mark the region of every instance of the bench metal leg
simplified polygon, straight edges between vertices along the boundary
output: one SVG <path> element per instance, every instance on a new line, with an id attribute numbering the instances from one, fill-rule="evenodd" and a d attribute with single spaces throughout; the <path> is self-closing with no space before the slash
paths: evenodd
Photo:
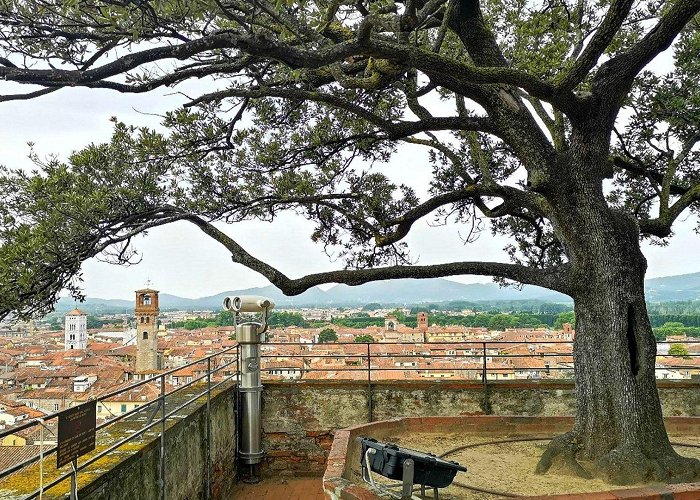
<path id="1" fill-rule="evenodd" d="M 411 458 L 404 460 L 403 469 L 403 478 L 402 499 L 411 499 L 412 495 L 414 474 L 414 462 Z"/>

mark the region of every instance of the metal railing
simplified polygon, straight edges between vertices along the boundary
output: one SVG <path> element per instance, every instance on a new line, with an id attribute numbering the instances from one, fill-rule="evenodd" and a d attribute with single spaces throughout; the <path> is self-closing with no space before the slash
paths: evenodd
<path id="1" fill-rule="evenodd" d="M 565 362 L 572 366 L 543 366 L 541 371 L 548 373 L 573 371 L 573 350 L 566 352 L 514 353 L 503 353 L 503 349 L 516 346 L 573 345 L 573 341 L 563 340 L 527 340 L 525 341 L 492 341 L 426 342 L 422 343 L 410 342 L 385 342 L 369 343 L 343 342 L 313 343 L 265 342 L 263 346 L 295 346 L 308 349 L 298 353 L 267 353 L 263 351 L 262 360 L 278 358 L 302 359 L 303 364 L 312 359 L 335 358 L 341 360 L 358 360 L 357 368 L 347 364 L 343 367 L 320 368 L 308 366 L 296 367 L 292 366 L 288 368 L 299 370 L 302 374 L 316 372 L 365 372 L 370 380 L 372 372 L 396 371 L 407 372 L 467 372 L 475 375 L 468 380 L 489 381 L 489 374 L 493 375 L 504 372 L 514 372 L 535 369 L 509 361 L 507 366 L 493 366 L 496 360 L 558 358 L 562 360 L 568 358 Z M 378 360 L 413 358 L 427 360 L 448 360 L 465 363 L 463 367 L 398 366 L 388 367 L 379 365 Z M 700 357 L 699 353 L 694 353 L 671 355 L 657 353 L 657 358 L 687 358 Z M 384 346 L 407 346 L 408 352 L 375 352 Z M 363 354 L 346 354 L 343 346 L 364 346 Z M 688 341 L 658 341 L 656 345 L 669 344 L 700 344 L 700 339 Z M 444 353 L 425 352 L 435 350 L 435 345 L 451 347 Z M 330 354 L 320 354 L 314 351 L 333 350 L 338 345 L 338 351 Z M 474 360 L 479 367 L 467 366 L 470 360 Z M 655 366 L 657 371 L 667 368 Z M 263 370 L 269 369 L 263 365 Z M 488 360 L 492 363 L 490 367 Z"/>
<path id="2" fill-rule="evenodd" d="M 86 455 L 74 470 L 63 473 L 57 470 L 59 476 L 43 484 L 43 469 L 40 469 L 39 485 L 35 490 L 27 494 L 24 498 L 31 499 L 42 497 L 47 491 L 65 481 L 71 480 L 91 465 L 128 443 L 145 436 L 148 431 L 159 428 L 158 435 L 153 437 L 160 440 L 160 456 L 158 476 L 161 499 L 165 499 L 166 482 L 165 477 L 165 432 L 168 424 L 182 419 L 187 415 L 178 415 L 186 408 L 202 398 L 206 398 L 205 407 L 207 424 L 206 429 L 206 483 L 205 494 L 207 499 L 211 497 L 211 477 L 209 472 L 211 460 L 211 433 L 210 410 L 212 392 L 224 384 L 236 379 L 238 372 L 238 344 L 226 349 L 177 367 L 173 368 L 151 377 L 92 399 L 113 416 L 96 425 L 96 432 L 108 429 L 120 422 L 146 424 L 135 429 L 128 429 L 128 435 L 112 443 L 99 452 Z M 140 405 L 117 415 L 113 414 L 106 403 L 111 399 L 152 383 L 158 388 L 159 396 L 148 401 L 137 401 Z M 42 440 L 39 454 L 29 458 L 0 471 L 0 489 L 3 489 L 2 480 L 57 452 L 58 445 L 43 451 L 44 442 Z M 61 414 L 70 410 L 63 410 L 46 415 L 39 419 L 32 419 L 11 428 L 0 431 L 0 439 L 37 426 L 45 426 L 53 421 L 57 422 Z M 181 385 L 175 386 L 168 390 L 167 378 L 182 370 L 197 365 L 207 365 L 201 369 L 204 373 Z M 228 375 L 220 372 L 236 364 L 236 369 Z M 229 353 L 233 355 L 232 359 L 221 360 L 217 365 L 216 358 L 222 358 Z M 139 421 L 138 415 L 147 417 L 144 422 Z M 173 396 L 182 394 L 177 400 Z"/>
<path id="3" fill-rule="evenodd" d="M 299 352 L 262 352 L 263 372 L 278 369 L 264 362 L 276 358 L 302 359 L 301 367 L 289 366 L 288 371 L 299 371 L 300 376 L 314 372 L 364 372 L 362 380 L 366 380 L 368 392 L 368 420 L 373 421 L 373 387 L 377 381 L 372 375 L 381 372 L 420 372 L 424 373 L 454 371 L 472 374 L 467 380 L 481 381 L 485 395 L 492 375 L 531 369 L 517 364 L 518 359 L 570 358 L 571 366 L 544 366 L 543 371 L 554 379 L 568 378 L 573 368 L 572 352 L 516 353 L 502 352 L 509 347 L 538 345 L 537 346 L 565 344 L 572 345 L 574 341 L 558 340 L 515 341 L 407 342 L 357 343 L 353 342 L 314 343 L 265 342 L 262 347 L 279 346 L 299 348 Z M 207 499 L 211 497 L 211 428 L 210 409 L 212 392 L 227 382 L 237 382 L 240 371 L 240 344 L 223 350 L 98 397 L 93 399 L 108 410 L 107 402 L 113 398 L 148 384 L 156 384 L 159 396 L 136 407 L 98 423 L 96 431 L 105 430 L 120 422 L 136 422 L 143 425 L 130 430 L 128 435 L 111 443 L 98 453 L 86 455 L 74 470 L 62 473 L 44 485 L 42 475 L 39 479 L 41 484 L 24 498 L 31 499 L 41 497 L 43 493 L 76 475 L 98 461 L 126 444 L 140 438 L 150 431 L 159 428 L 153 438 L 160 440 L 159 482 L 160 498 L 165 500 L 166 479 L 165 474 L 166 462 L 165 433 L 168 423 L 177 421 L 185 417 L 177 414 L 197 401 L 206 397 L 205 406 L 207 424 L 205 442 L 206 449 L 205 494 Z M 464 367 L 401 366 L 381 366 L 382 361 L 394 359 L 451 360 L 464 363 Z M 203 374 L 182 385 L 167 389 L 166 379 L 181 370 L 198 365 L 206 365 Z M 0 490 L 3 479 L 57 452 L 57 446 L 53 446 L 0 472 Z M 0 440 L 21 431 L 57 420 L 64 410 L 0 431 Z M 320 367 L 311 365 L 310 360 L 332 358 L 345 361 L 343 366 Z M 405 352 L 381 352 L 385 346 L 406 346 Z M 508 360 L 508 366 L 493 366 L 493 360 Z M 690 353 L 671 357 L 698 357 L 700 353 Z M 235 364 L 235 369 L 226 375 L 220 372 Z M 344 346 L 354 346 L 355 353 L 346 353 Z M 181 393 L 184 400 L 174 401 L 174 396 Z M 700 340 L 680 342 L 686 344 L 699 344 Z M 673 344 L 678 342 L 657 342 L 657 344 Z M 436 349 L 438 346 L 449 346 L 449 349 Z M 144 421 L 138 420 L 142 415 L 147 417 Z"/>

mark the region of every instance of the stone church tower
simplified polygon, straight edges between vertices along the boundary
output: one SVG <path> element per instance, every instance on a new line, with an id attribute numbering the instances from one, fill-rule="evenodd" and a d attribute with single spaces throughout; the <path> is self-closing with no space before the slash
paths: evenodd
<path id="1" fill-rule="evenodd" d="M 159 314 L 158 296 L 159 291 L 148 288 L 136 290 L 136 302 L 135 306 L 136 326 L 136 337 L 137 351 L 135 368 L 137 372 L 153 371 L 159 369 L 158 363 L 157 318 Z"/>
<path id="2" fill-rule="evenodd" d="M 427 332 L 428 328 L 428 317 L 427 313 L 423 312 L 419 312 L 418 314 L 417 312 L 417 327 L 419 331 L 424 333 Z"/>
<path id="3" fill-rule="evenodd" d="M 78 349 L 87 349 L 87 314 L 78 309 L 74 309 L 66 314 L 65 318 L 64 335 L 64 346 L 65 350 Z"/>

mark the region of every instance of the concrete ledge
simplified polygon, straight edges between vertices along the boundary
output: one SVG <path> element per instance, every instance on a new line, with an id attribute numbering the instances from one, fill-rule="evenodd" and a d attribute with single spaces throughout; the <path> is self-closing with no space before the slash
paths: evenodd
<path id="1" fill-rule="evenodd" d="M 206 407 L 203 398 L 192 403 L 186 416 L 169 420 L 165 433 L 165 470 L 166 498 L 173 500 L 187 500 L 205 497 L 206 447 L 205 443 L 207 423 Z M 160 463 L 160 441 L 156 436 L 127 457 L 79 490 L 78 498 L 86 500 L 120 500 L 125 499 L 156 500 L 160 499 L 159 473 Z M 236 469 L 235 416 L 235 391 L 230 383 L 211 396 L 211 490 L 213 499 L 228 499 L 235 483 Z"/>
<path id="2" fill-rule="evenodd" d="M 484 416 L 441 417 L 408 417 L 353 426 L 336 432 L 328 458 L 327 468 L 323 477 L 323 485 L 326 495 L 332 500 L 380 500 L 386 498 L 362 481 L 356 466 L 360 461 L 360 447 L 354 438 L 369 435 L 380 440 L 397 432 L 426 431 L 424 430 L 453 432 L 461 430 L 472 433 L 508 435 L 515 436 L 548 433 L 561 433 L 569 430 L 574 422 L 573 417 Z M 661 488 L 653 487 L 622 489 L 591 493 L 561 494 L 563 495 L 522 497 L 531 500 L 620 500 L 696 500 L 700 499 L 700 483 L 671 484 Z M 666 417 L 665 422 L 667 430 L 672 433 L 700 434 L 700 417 Z"/>

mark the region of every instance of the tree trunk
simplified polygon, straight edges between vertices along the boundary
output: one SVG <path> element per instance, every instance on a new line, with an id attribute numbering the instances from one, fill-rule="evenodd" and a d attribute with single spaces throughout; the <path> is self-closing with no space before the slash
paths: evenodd
<path id="1" fill-rule="evenodd" d="M 574 429 L 553 441 L 538 464 L 537 472 L 546 472 L 555 458 L 563 459 L 581 476 L 599 476 L 619 485 L 650 480 L 672 482 L 693 481 L 700 473 L 700 461 L 677 456 L 671 445 L 665 430 L 655 379 L 656 344 L 646 309 L 644 291 L 646 260 L 641 252 L 637 225 L 631 217 L 610 209 L 599 194 L 589 189 L 570 196 L 563 204 L 557 225 L 568 254 L 574 277 L 574 298 L 576 317 L 574 353 L 577 411 Z M 585 469 L 578 460 L 590 461 Z"/>

